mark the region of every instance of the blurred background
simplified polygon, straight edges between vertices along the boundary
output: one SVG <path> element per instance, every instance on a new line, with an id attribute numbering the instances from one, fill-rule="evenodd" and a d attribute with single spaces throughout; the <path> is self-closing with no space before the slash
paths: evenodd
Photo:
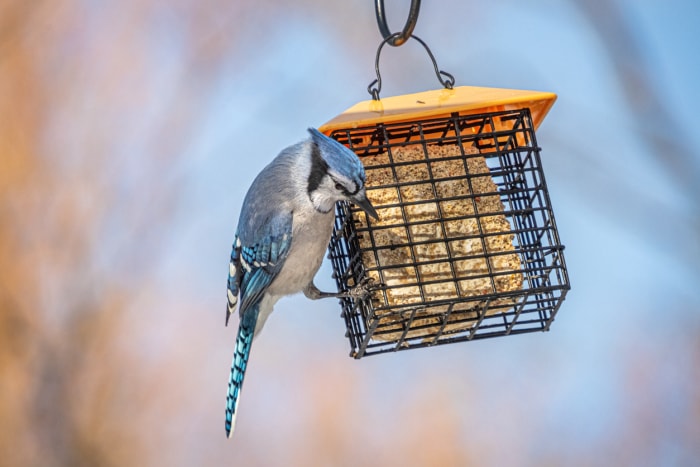
<path id="1" fill-rule="evenodd" d="M 454 74 L 458 84 L 553 91 L 560 97 L 538 131 L 544 167 L 573 286 L 550 331 L 383 355 L 355 361 L 349 357 L 339 305 L 334 300 L 311 302 L 301 296 L 283 299 L 254 345 L 234 439 L 224 438 L 224 404 L 236 325 L 224 327 L 228 259 L 242 199 L 252 179 L 281 149 L 306 137 L 307 126 L 318 126 L 369 95 L 365 89 L 374 76 L 374 56 L 380 40 L 372 1 L 66 0 L 0 0 L 0 464 L 11 466 L 272 466 L 429 465 L 433 466 L 696 465 L 700 454 L 700 146 L 696 112 L 700 103 L 699 3 L 691 0 L 447 1 L 423 2 L 415 33 L 431 46 L 441 68 Z M 439 88 L 426 53 L 415 41 L 382 51 L 383 97 Z M 390 29 L 399 31 L 407 16 L 409 0 L 386 0 Z M 331 267 L 324 263 L 316 283 L 332 290 Z"/>

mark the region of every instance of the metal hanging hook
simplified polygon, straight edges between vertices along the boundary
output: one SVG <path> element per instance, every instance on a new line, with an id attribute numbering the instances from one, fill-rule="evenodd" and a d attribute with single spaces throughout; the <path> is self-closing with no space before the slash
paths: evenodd
<path id="1" fill-rule="evenodd" d="M 411 36 L 416 24 L 420 7 L 420 0 L 411 0 L 411 4 L 408 18 L 401 33 L 391 33 L 387 24 L 384 4 L 384 0 L 375 0 L 375 9 L 378 25 L 383 38 L 392 46 L 399 46 L 406 42 Z"/>
<path id="2" fill-rule="evenodd" d="M 371 82 L 367 89 L 373 100 L 380 100 L 379 93 L 381 89 L 381 77 L 379 67 L 379 63 L 381 51 L 384 45 L 400 35 L 400 33 L 394 33 L 382 41 L 378 48 L 375 60 L 375 69 L 377 78 Z M 425 42 L 415 35 L 411 35 L 411 37 L 420 43 L 426 50 L 432 62 L 436 76 L 445 89 L 452 89 L 455 83 L 455 79 L 453 75 L 447 72 L 440 70 L 438 66 L 435 58 L 431 51 Z"/>

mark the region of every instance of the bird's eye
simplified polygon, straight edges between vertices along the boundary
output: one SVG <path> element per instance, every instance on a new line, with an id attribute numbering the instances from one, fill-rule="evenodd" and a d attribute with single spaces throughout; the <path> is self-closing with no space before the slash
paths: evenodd
<path id="1" fill-rule="evenodd" d="M 335 187 L 338 191 L 344 191 L 344 186 L 342 184 L 338 183 L 337 184 L 336 182 Z"/>

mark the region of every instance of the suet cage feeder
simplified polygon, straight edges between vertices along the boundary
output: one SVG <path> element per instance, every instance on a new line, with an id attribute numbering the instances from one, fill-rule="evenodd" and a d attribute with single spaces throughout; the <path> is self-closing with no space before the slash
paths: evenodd
<path id="1" fill-rule="evenodd" d="M 472 87 L 458 87 L 361 102 L 319 128 L 355 152 L 365 166 L 367 195 L 379 214 L 379 220 L 370 219 L 362 210 L 346 202 L 338 203 L 329 254 L 338 288 L 342 292 L 369 280 L 374 286 L 364 299 L 341 298 L 342 312 L 353 357 L 500 336 L 548 330 L 569 288 L 568 274 L 541 163 L 535 132 L 557 97 L 553 93 Z"/>

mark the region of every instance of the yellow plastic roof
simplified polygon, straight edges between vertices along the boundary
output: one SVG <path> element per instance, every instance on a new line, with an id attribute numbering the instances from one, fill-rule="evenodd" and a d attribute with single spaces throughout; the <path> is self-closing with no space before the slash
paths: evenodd
<path id="1" fill-rule="evenodd" d="M 546 115 L 556 99 L 556 94 L 545 92 L 464 86 L 451 89 L 442 89 L 384 98 L 378 101 L 370 100 L 360 102 L 321 126 L 319 130 L 327 135 L 336 130 L 375 125 L 379 123 L 394 123 L 436 117 L 447 116 L 455 112 L 463 115 L 517 109 L 529 107 L 535 128 L 537 128 Z"/>

